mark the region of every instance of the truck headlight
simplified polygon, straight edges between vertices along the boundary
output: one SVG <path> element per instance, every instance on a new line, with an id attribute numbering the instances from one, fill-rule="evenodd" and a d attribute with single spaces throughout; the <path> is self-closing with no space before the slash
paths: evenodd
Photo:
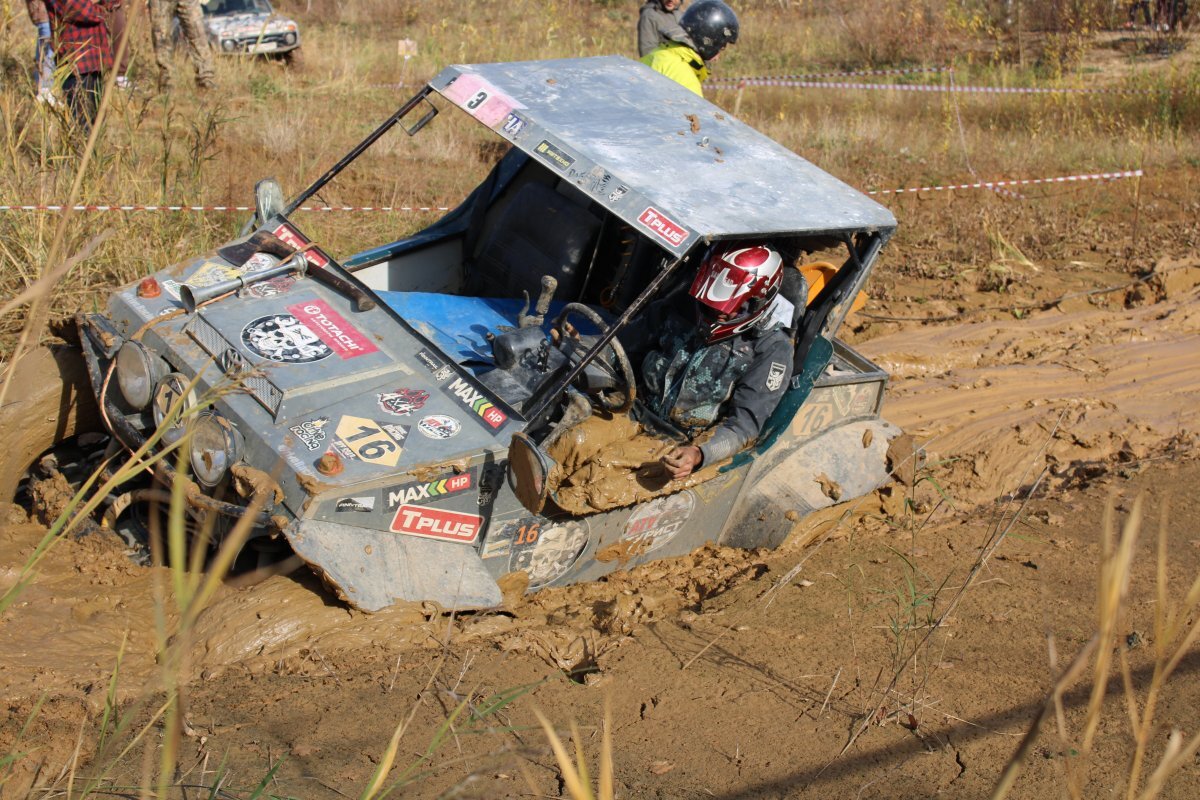
<path id="1" fill-rule="evenodd" d="M 221 41 L 221 47 L 223 51 L 227 52 L 231 52 L 235 50 L 237 45 L 235 41 L 231 39 L 225 39 Z"/>
<path id="2" fill-rule="evenodd" d="M 243 445 L 242 436 L 228 419 L 214 412 L 201 414 L 194 425 L 192 433 L 190 459 L 194 476 L 199 483 L 208 488 L 216 486 L 225 476 L 231 466 L 241 460 Z"/>
<path id="3" fill-rule="evenodd" d="M 294 44 L 296 40 L 296 34 L 293 32 L 288 32 L 284 37 L 285 44 L 290 45 Z"/>
<path id="4" fill-rule="evenodd" d="M 190 380 L 181 373 L 173 372 L 166 375 L 157 382 L 153 397 L 153 416 L 156 426 L 161 427 L 167 418 L 170 411 L 176 404 L 181 396 L 185 398 L 172 422 L 172 428 L 181 428 L 181 419 L 184 412 L 196 403 L 194 392 L 190 388 Z"/>
<path id="5" fill-rule="evenodd" d="M 116 355 L 116 372 L 119 389 L 126 402 L 134 409 L 141 410 L 147 407 L 152 399 L 157 382 L 170 370 L 167 364 L 159 357 L 153 354 L 139 342 L 129 341 L 122 346 Z"/>

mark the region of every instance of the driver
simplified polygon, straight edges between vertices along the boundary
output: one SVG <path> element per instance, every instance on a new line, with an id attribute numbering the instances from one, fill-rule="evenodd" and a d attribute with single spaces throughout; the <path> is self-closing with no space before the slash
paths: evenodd
<path id="1" fill-rule="evenodd" d="M 756 440 L 789 384 L 795 347 L 786 331 L 792 320 L 792 304 L 780 295 L 784 267 L 780 252 L 760 243 L 749 246 L 718 244 L 709 249 L 686 296 L 667 299 L 649 308 L 637 330 L 626 338 L 626 348 L 636 362 L 641 355 L 641 388 L 633 416 L 595 414 L 552 443 L 548 453 L 555 463 L 546 480 L 555 502 L 566 511 L 583 514 L 629 505 L 684 489 L 714 477 L 718 465 Z"/>

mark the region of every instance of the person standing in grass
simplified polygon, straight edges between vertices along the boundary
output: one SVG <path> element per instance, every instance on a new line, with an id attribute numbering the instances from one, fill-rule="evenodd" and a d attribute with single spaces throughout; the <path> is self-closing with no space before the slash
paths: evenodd
<path id="1" fill-rule="evenodd" d="M 118 59 L 118 52 L 127 27 L 127 19 L 123 0 L 98 0 L 103 8 L 110 44 L 114 59 Z M 130 85 L 127 76 L 132 50 L 132 42 L 127 42 L 118 62 L 116 82 L 117 88 L 128 89 Z"/>
<path id="2" fill-rule="evenodd" d="M 680 25 L 690 38 L 692 45 L 672 41 L 659 45 L 641 60 L 646 65 L 686 87 L 697 94 L 702 94 L 702 84 L 709 74 L 708 65 L 719 57 L 724 48 L 737 42 L 739 32 L 739 24 L 736 14 L 728 5 L 720 0 L 697 0 L 685 11 L 680 19 Z"/>
<path id="3" fill-rule="evenodd" d="M 45 0 L 52 28 L 54 49 L 60 64 L 69 64 L 71 69 L 62 85 L 71 113 L 84 131 L 90 130 L 97 113 L 103 73 L 112 67 L 112 57 L 108 35 L 102 10 L 93 0 Z"/>
<path id="4" fill-rule="evenodd" d="M 661 44 L 677 42 L 694 48 L 693 42 L 680 24 L 680 19 L 683 12 L 681 0 L 646 0 L 640 11 L 638 26 L 638 43 L 639 59 L 647 56 L 653 49 Z"/>
<path id="5" fill-rule="evenodd" d="M 149 0 L 151 23 L 151 36 L 159 73 L 159 90 L 169 90 L 172 84 L 171 63 L 173 49 L 172 36 L 172 20 L 178 17 L 182 39 L 187 45 L 190 57 L 195 68 L 197 85 L 202 91 L 215 88 L 213 60 L 203 22 L 199 0 Z"/>
<path id="6" fill-rule="evenodd" d="M 52 90 L 54 66 L 54 53 L 51 40 L 51 30 L 49 14 L 44 0 L 26 0 L 28 14 L 36 29 L 35 48 L 35 78 L 38 101 L 54 105 L 55 100 Z"/>

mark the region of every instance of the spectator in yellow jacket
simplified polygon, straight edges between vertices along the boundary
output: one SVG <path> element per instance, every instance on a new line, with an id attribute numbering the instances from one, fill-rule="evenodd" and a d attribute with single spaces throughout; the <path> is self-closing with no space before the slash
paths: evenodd
<path id="1" fill-rule="evenodd" d="M 698 0 L 686 10 L 680 20 L 680 25 L 694 43 L 694 47 L 673 41 L 661 44 L 641 59 L 643 63 L 684 86 L 697 94 L 702 94 L 702 83 L 709 76 L 708 64 L 716 59 L 726 46 L 736 43 L 739 33 L 739 24 L 736 15 L 728 5 L 720 0 Z"/>

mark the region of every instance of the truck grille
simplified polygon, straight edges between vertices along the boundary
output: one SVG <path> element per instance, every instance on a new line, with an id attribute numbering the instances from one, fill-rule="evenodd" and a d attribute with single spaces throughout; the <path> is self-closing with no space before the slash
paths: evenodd
<path id="1" fill-rule="evenodd" d="M 239 351 L 228 343 L 222 335 L 209 323 L 199 315 L 193 315 L 185 330 L 201 348 L 214 357 L 218 365 L 226 375 L 239 382 L 242 387 L 273 414 L 277 414 L 282 400 L 282 392 L 261 375 L 247 374 L 243 372 L 248 366 Z"/>

